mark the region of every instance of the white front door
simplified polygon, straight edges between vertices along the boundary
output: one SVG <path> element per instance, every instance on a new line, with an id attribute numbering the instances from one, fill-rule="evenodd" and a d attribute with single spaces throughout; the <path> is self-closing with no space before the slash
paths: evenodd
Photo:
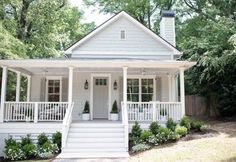
<path id="1" fill-rule="evenodd" d="M 108 78 L 104 77 L 95 77 L 93 80 L 93 118 L 96 119 L 108 119 Z"/>

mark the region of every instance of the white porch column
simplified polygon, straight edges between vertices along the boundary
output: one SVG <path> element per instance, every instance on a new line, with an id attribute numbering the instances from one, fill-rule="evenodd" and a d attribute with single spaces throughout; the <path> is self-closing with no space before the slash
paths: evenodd
<path id="1" fill-rule="evenodd" d="M 16 72 L 17 76 L 16 90 L 16 102 L 19 102 L 20 100 L 20 93 L 21 79 L 21 72 Z"/>
<path id="2" fill-rule="evenodd" d="M 182 106 L 182 116 L 186 115 L 185 114 L 185 89 L 184 85 L 185 87 L 184 82 L 184 68 L 180 68 L 179 71 L 180 69 L 180 97 L 181 101 L 180 99 Z"/>
<path id="3" fill-rule="evenodd" d="M 173 94 L 172 89 L 172 76 L 170 75 L 168 75 L 168 90 L 169 98 L 169 102 L 173 101 L 172 100 L 172 92 Z"/>
<path id="4" fill-rule="evenodd" d="M 124 109 L 127 109 L 127 71 L 128 67 L 123 67 L 123 95 Z"/>
<path id="5" fill-rule="evenodd" d="M 31 101 L 30 100 L 31 92 L 31 76 L 28 75 L 27 78 L 27 102 Z"/>
<path id="6" fill-rule="evenodd" d="M 2 84 L 1 88 L 2 86 L 1 91 L 1 100 L 0 115 L 0 123 L 4 122 L 3 121 L 4 115 L 4 106 L 6 99 L 6 93 L 7 77 L 7 66 L 3 66 L 2 69 L 3 67 L 2 74 Z"/>
<path id="7" fill-rule="evenodd" d="M 68 102 L 71 103 L 72 103 L 72 99 L 73 95 L 72 96 L 73 92 L 73 70 L 74 68 L 73 67 L 69 67 L 69 74 L 68 89 Z"/>

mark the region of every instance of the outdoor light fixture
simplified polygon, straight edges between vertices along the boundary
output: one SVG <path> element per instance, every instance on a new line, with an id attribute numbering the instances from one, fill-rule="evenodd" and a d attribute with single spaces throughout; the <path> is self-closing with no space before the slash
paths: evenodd
<path id="1" fill-rule="evenodd" d="M 114 90 L 117 90 L 117 84 L 116 79 L 113 85 Z"/>
<path id="2" fill-rule="evenodd" d="M 87 79 L 84 85 L 84 89 L 86 89 L 87 91 L 88 87 L 88 82 Z"/>

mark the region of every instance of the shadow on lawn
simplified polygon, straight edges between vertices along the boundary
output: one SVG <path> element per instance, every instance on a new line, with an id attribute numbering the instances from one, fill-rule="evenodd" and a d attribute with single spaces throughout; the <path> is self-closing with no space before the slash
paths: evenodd
<path id="1" fill-rule="evenodd" d="M 233 157 L 231 157 L 227 159 L 221 160 L 221 162 L 235 162 L 236 160 L 236 155 Z"/>

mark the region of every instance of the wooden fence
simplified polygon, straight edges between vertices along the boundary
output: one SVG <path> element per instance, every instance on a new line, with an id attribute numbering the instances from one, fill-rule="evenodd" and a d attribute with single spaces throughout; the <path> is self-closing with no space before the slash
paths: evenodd
<path id="1" fill-rule="evenodd" d="M 191 116 L 208 116 L 207 107 L 207 101 L 205 97 L 203 97 L 195 95 L 188 95 L 186 96 L 185 97 L 185 111 L 186 115 Z"/>

